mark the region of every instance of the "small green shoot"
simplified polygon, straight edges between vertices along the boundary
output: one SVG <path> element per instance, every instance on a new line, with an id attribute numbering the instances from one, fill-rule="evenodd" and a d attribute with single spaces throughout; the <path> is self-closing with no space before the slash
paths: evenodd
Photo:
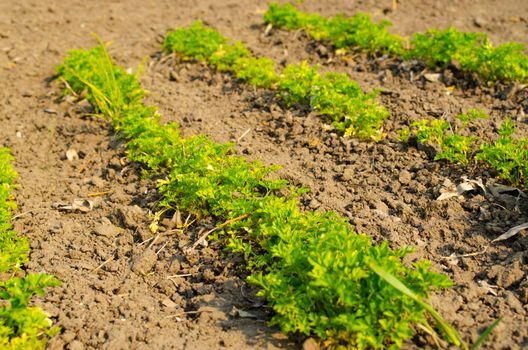
<path id="1" fill-rule="evenodd" d="M 482 110 L 471 109 L 466 113 L 462 113 L 456 116 L 456 118 L 463 122 L 463 127 L 467 127 L 468 126 L 476 120 L 481 119 L 489 119 L 489 117 L 486 112 Z"/>
<path id="2" fill-rule="evenodd" d="M 165 39 L 162 46 L 166 52 L 176 52 L 182 54 L 184 58 L 191 59 L 205 60 L 210 58 L 213 54 L 219 50 L 220 46 L 227 41 L 216 31 L 203 25 L 201 21 L 195 21 L 189 28 L 185 29 L 181 28 L 169 33 Z"/>
<path id="3" fill-rule="evenodd" d="M 225 44 L 220 46 L 218 50 L 211 55 L 209 62 L 214 66 L 220 71 L 224 72 L 228 72 L 233 71 L 234 67 L 238 64 L 238 60 L 250 57 L 251 55 L 248 49 L 242 43 L 237 41 L 233 44 Z"/>
<path id="4" fill-rule="evenodd" d="M 286 66 L 281 75 L 278 85 L 278 95 L 290 106 L 297 104 L 311 105 L 311 98 L 314 87 L 318 86 L 321 80 L 321 76 L 318 70 L 319 66 L 318 65 L 310 67 L 306 61 L 302 61 L 300 64 L 296 65 L 291 64 Z"/>
<path id="5" fill-rule="evenodd" d="M 430 121 L 424 120 L 418 121 L 411 123 L 410 127 L 404 128 L 399 131 L 401 140 L 408 143 L 411 134 L 414 134 L 418 143 L 423 144 L 427 144 L 437 149 L 434 160 L 446 160 L 451 163 L 455 163 L 465 165 L 469 164 L 471 157 L 476 150 L 476 143 L 479 137 L 471 136 L 465 136 L 460 133 L 475 120 L 480 118 L 484 119 L 488 117 L 485 112 L 472 109 L 465 113 L 458 114 L 457 119 L 462 120 L 462 128 L 456 130 L 452 124 L 445 120 L 434 120 Z"/>
<path id="6" fill-rule="evenodd" d="M 278 77 L 275 71 L 275 63 L 270 58 L 264 57 L 259 58 L 251 57 L 242 57 L 235 60 L 233 68 L 237 77 L 238 78 L 245 81 L 249 84 L 264 88 L 270 88 L 274 85 L 278 78 Z"/>
<path id="7" fill-rule="evenodd" d="M 469 348 L 472 350 L 476 350 L 483 344 L 486 339 L 501 321 L 502 321 L 503 317 L 501 317 L 497 319 L 489 326 L 486 329 L 479 337 L 476 342 L 472 344 L 473 345 Z"/>
<path id="8" fill-rule="evenodd" d="M 484 162 L 497 171 L 500 178 L 507 180 L 509 183 L 520 186 L 524 188 L 528 188 L 528 139 L 523 137 L 516 140 L 511 136 L 515 133 L 515 128 L 513 123 L 510 119 L 506 119 L 499 130 L 499 139 L 492 143 L 485 143 L 480 146 L 480 152 L 476 155 L 476 159 Z"/>

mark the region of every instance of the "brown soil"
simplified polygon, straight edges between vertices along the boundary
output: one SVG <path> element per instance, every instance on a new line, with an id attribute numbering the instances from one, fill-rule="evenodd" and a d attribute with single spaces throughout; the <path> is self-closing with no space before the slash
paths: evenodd
<path id="1" fill-rule="evenodd" d="M 528 201 L 514 191 L 497 196 L 477 190 L 445 201 L 434 200 L 449 183 L 459 184 L 462 175 L 493 185 L 493 174 L 480 168 L 463 169 L 432 161 L 431 150 L 398 143 L 395 131 L 415 119 L 453 116 L 470 108 L 484 108 L 493 118 L 481 122 L 474 132 L 488 139 L 507 115 L 516 120 L 521 134 L 527 135 L 528 88 L 515 85 L 487 88 L 471 77 L 462 76 L 454 69 L 445 70 L 439 83 L 426 81 L 421 64 L 355 55 L 346 60 L 333 57 L 330 48 L 314 43 L 301 33 L 276 31 L 265 36 L 261 17 L 267 1 L 74 1 L 64 2 L 0 1 L 0 77 L 5 86 L 0 92 L 1 145 L 12 147 L 19 175 L 17 230 L 31 239 L 32 251 L 28 270 L 52 273 L 65 282 L 38 302 L 64 331 L 50 342 L 49 348 L 142 349 L 301 348 L 302 337 L 288 337 L 265 325 L 271 314 L 245 282 L 242 260 L 225 252 L 216 243 L 198 247 L 192 255 L 182 249 L 196 238 L 198 231 L 186 237 L 171 234 L 171 221 L 161 222 L 166 234 L 152 242 L 148 227 L 157 199 L 154 181 L 141 180 L 141 170 L 125 159 L 122 146 L 105 122 L 86 115 L 90 108 L 61 98 L 59 84 L 50 82 L 54 68 L 69 49 L 94 45 L 89 33 L 94 32 L 111 43 L 110 52 L 122 66 L 133 67 L 149 56 L 142 82 L 150 92 L 149 103 L 157 105 L 166 119 L 180 122 L 185 135 L 204 133 L 220 142 L 235 141 L 240 154 L 284 167 L 279 173 L 293 183 L 312 189 L 302 203 L 312 210 L 334 210 L 348 217 L 358 230 L 390 242 L 393 247 L 409 245 L 417 248 L 412 258 L 426 258 L 455 281 L 455 288 L 433 297 L 434 306 L 470 341 L 497 317 L 505 317 L 486 343 L 488 349 L 517 349 L 528 347 L 528 239 L 525 233 L 489 247 L 484 254 L 458 258 L 445 258 L 451 255 L 481 252 L 493 238 L 515 225 L 528 221 Z M 265 54 L 284 64 L 306 59 L 327 69 L 346 72 L 365 89 L 384 88 L 379 100 L 391 111 L 386 140 L 376 144 L 347 139 L 324 127 L 325 121 L 303 109 L 286 109 L 272 94 L 249 87 L 199 64 L 160 59 L 159 43 L 166 30 L 201 19 L 227 36 L 242 40 L 257 54 Z M 302 8 L 328 15 L 340 12 L 352 14 L 359 9 L 393 21 L 394 33 L 407 34 L 434 26 L 486 31 L 496 44 L 513 40 L 528 43 L 528 2 L 510 1 L 401 1 L 394 10 L 391 1 L 344 2 L 335 1 L 303 2 Z M 87 213 L 59 211 L 56 205 L 77 199 L 91 200 L 95 208 Z M 408 348 L 424 348 L 423 339 L 417 337 Z M 68 160 L 65 152 L 76 149 L 79 159 Z"/>

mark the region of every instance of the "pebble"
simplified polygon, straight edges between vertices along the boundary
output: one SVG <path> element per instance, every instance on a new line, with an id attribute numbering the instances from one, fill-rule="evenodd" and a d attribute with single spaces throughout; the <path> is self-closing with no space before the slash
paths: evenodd
<path id="1" fill-rule="evenodd" d="M 65 331 L 62 337 L 65 342 L 70 343 L 74 342 L 76 335 L 73 331 Z"/>
<path id="2" fill-rule="evenodd" d="M 310 209 L 314 210 L 320 207 L 321 205 L 321 203 L 316 199 L 312 199 L 310 202 L 309 207 Z"/>
<path id="3" fill-rule="evenodd" d="M 45 113 L 50 114 L 57 114 L 57 111 L 51 108 L 45 108 L 44 111 Z"/>
<path id="4" fill-rule="evenodd" d="M 170 71 L 169 76 L 169 80 L 172 81 L 177 82 L 179 79 L 177 73 L 173 71 Z"/>
<path id="5" fill-rule="evenodd" d="M 304 341 L 302 349 L 305 350 L 319 350 L 320 348 L 319 344 L 313 339 L 315 338 L 309 338 Z"/>
<path id="6" fill-rule="evenodd" d="M 78 160 L 79 158 L 78 152 L 75 149 L 71 148 L 66 151 L 66 156 L 67 160 L 71 162 L 75 160 Z"/>
<path id="7" fill-rule="evenodd" d="M 519 314 L 521 315 L 525 315 L 525 312 L 522 304 L 511 291 L 507 291 L 505 300 L 507 304 Z"/>
<path id="8" fill-rule="evenodd" d="M 138 223 L 142 221 L 145 215 L 140 207 L 136 205 L 132 206 L 119 209 L 119 213 L 125 227 L 131 229 L 136 229 Z"/>
<path id="9" fill-rule="evenodd" d="M 104 188 L 106 183 L 105 182 L 102 178 L 95 176 L 93 177 L 92 177 L 90 182 L 96 187 L 99 188 Z"/>
<path id="10" fill-rule="evenodd" d="M 169 309 L 175 309 L 179 307 L 179 305 L 170 299 L 168 298 L 165 299 L 161 301 L 161 303 L 164 306 Z"/>
<path id="11" fill-rule="evenodd" d="M 55 234 L 60 233 L 62 229 L 62 225 L 60 221 L 56 221 L 58 222 L 53 222 L 51 225 L 50 223 L 49 232 Z"/>
<path id="12" fill-rule="evenodd" d="M 117 236 L 119 232 L 119 228 L 111 224 L 100 224 L 95 227 L 94 232 L 96 235 L 100 236 L 109 237 L 113 237 Z"/>
<path id="13" fill-rule="evenodd" d="M 504 270 L 497 282 L 498 285 L 506 289 L 507 289 L 518 283 L 524 279 L 525 275 L 520 264 L 519 260 L 516 260 L 509 269 Z"/>
<path id="14" fill-rule="evenodd" d="M 319 55 L 323 57 L 329 56 L 328 55 L 328 49 L 323 45 L 319 45 L 316 50 Z"/>
<path id="15" fill-rule="evenodd" d="M 141 275 L 145 275 L 152 270 L 155 265 L 157 261 L 157 255 L 155 251 L 150 248 L 143 253 L 132 258 L 131 266 L 131 270 L 136 273 Z"/>
<path id="16" fill-rule="evenodd" d="M 441 75 L 438 73 L 428 73 L 423 75 L 426 80 L 430 82 L 438 82 L 440 79 Z"/>
<path id="17" fill-rule="evenodd" d="M 382 213 L 386 215 L 389 215 L 389 207 L 382 201 L 380 200 L 375 203 L 375 209 Z"/>
<path id="18" fill-rule="evenodd" d="M 348 168 L 345 168 L 342 174 L 342 180 L 346 181 L 350 181 L 353 180 L 354 176 L 354 173 L 352 169 Z"/>
<path id="19" fill-rule="evenodd" d="M 137 193 L 136 192 L 136 185 L 133 183 L 129 183 L 131 184 L 128 184 L 125 188 L 126 193 L 133 194 Z"/>
<path id="20" fill-rule="evenodd" d="M 409 184 L 412 179 L 411 173 L 406 170 L 403 170 L 400 174 L 398 179 L 401 184 L 404 185 L 405 185 Z"/>
<path id="21" fill-rule="evenodd" d="M 78 340 L 74 340 L 69 344 L 68 349 L 73 350 L 82 350 L 84 349 L 84 345 Z"/>
<path id="22" fill-rule="evenodd" d="M 486 20 L 481 17 L 475 17 L 473 21 L 476 26 L 480 28 L 484 27 L 486 24 Z"/>

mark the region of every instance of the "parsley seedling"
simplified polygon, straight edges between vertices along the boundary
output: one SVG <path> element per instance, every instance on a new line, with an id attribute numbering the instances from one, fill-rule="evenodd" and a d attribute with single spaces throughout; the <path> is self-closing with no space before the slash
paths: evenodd
<path id="1" fill-rule="evenodd" d="M 528 188 L 528 139 L 523 137 L 516 140 L 513 136 L 515 129 L 513 122 L 508 118 L 503 124 L 499 130 L 499 139 L 492 143 L 485 143 L 480 146 L 480 153 L 477 154 L 476 159 L 487 163 L 491 168 L 495 169 L 500 177 L 515 185 L 518 185 L 524 188 Z"/>
<path id="2" fill-rule="evenodd" d="M 430 121 L 424 120 L 418 121 L 411 123 L 410 127 L 404 128 L 399 131 L 401 140 L 407 143 L 412 133 L 414 134 L 418 143 L 427 144 L 437 149 L 434 160 L 445 160 L 451 163 L 456 163 L 464 165 L 468 165 L 476 149 L 476 143 L 479 137 L 471 136 L 465 136 L 460 133 L 475 120 L 480 118 L 484 119 L 489 117 L 485 112 L 471 109 L 466 113 L 460 113 L 457 117 L 462 123 L 462 127 L 458 130 L 449 122 L 445 120 L 434 120 Z"/>

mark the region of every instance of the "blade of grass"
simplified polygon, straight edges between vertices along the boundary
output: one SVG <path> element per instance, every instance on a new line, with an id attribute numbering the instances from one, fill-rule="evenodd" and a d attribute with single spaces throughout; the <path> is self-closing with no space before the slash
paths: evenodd
<path id="1" fill-rule="evenodd" d="M 429 313 L 448 337 L 455 345 L 467 350 L 468 348 L 461 338 L 457 331 L 449 325 L 433 307 L 423 301 L 397 278 L 376 264 L 371 262 L 369 265 L 372 270 L 388 283 L 399 291 L 412 299 Z"/>
<path id="2" fill-rule="evenodd" d="M 504 318 L 500 317 L 493 322 L 479 337 L 475 343 L 471 346 L 470 350 L 475 350 L 479 348 L 483 343 L 487 337 L 500 322 Z"/>

